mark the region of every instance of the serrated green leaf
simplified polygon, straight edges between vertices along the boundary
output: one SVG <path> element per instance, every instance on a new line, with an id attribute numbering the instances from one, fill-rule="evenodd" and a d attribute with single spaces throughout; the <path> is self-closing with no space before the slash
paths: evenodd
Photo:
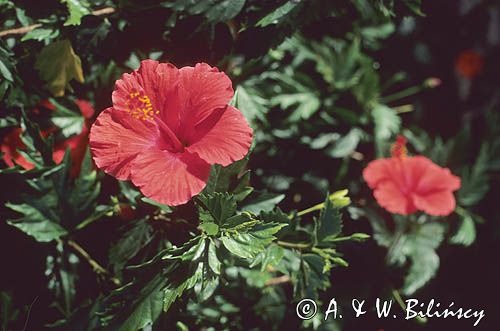
<path id="1" fill-rule="evenodd" d="M 479 152 L 479 154 L 473 166 L 464 168 L 461 175 L 461 188 L 457 193 L 457 197 L 460 205 L 468 207 L 474 206 L 476 204 L 484 197 L 489 190 L 488 164 L 489 160 L 488 149 L 488 143 L 483 143 Z"/>
<path id="2" fill-rule="evenodd" d="M 459 226 L 455 234 L 450 238 L 449 243 L 456 244 L 466 246 L 470 246 L 474 242 L 476 238 L 476 229 L 474 221 L 470 214 L 466 214 L 461 217 Z"/>
<path id="3" fill-rule="evenodd" d="M 235 93 L 236 97 L 236 103 L 235 107 L 239 109 L 244 115 L 247 120 L 252 124 L 253 124 L 258 120 L 264 123 L 267 123 L 266 114 L 268 111 L 268 100 L 262 97 L 259 92 L 251 87 L 247 87 L 244 85 L 239 85 Z"/>
<path id="4" fill-rule="evenodd" d="M 412 264 L 404 281 L 403 292 L 406 295 L 411 295 L 413 294 L 430 280 L 434 277 L 439 267 L 439 257 L 433 249 L 425 248 L 415 248 L 415 249 L 412 255 Z"/>
<path id="5" fill-rule="evenodd" d="M 401 125 L 401 120 L 394 110 L 386 106 L 381 104 L 377 104 L 372 110 L 372 114 L 374 121 L 375 127 L 374 131 L 375 139 L 381 141 L 388 140 L 394 134 L 398 133 Z"/>
<path id="6" fill-rule="evenodd" d="M 315 231 L 317 240 L 318 243 L 327 242 L 333 239 L 338 236 L 341 232 L 342 226 L 342 222 L 340 213 L 338 209 L 333 204 L 329 196 L 325 200 L 323 209 L 322 209 L 319 217 L 316 221 Z"/>
<path id="7" fill-rule="evenodd" d="M 200 210 L 200 218 L 202 222 L 214 222 L 222 226 L 227 219 L 235 214 L 237 207 L 236 202 L 234 196 L 228 193 L 219 193 L 217 192 L 212 194 L 200 194 L 198 198 L 202 208 Z"/>
<path id="8" fill-rule="evenodd" d="M 61 3 L 66 4 L 70 15 L 68 19 L 65 21 L 64 26 L 69 26 L 71 25 L 76 26 L 81 24 L 81 19 L 82 17 L 91 13 L 88 5 L 86 1 L 78 0 L 60 0 Z"/>
<path id="9" fill-rule="evenodd" d="M 274 235 L 287 224 L 278 224 L 268 223 L 266 224 L 258 225 L 244 233 L 228 236 L 222 236 L 220 239 L 225 247 L 233 254 L 245 259 L 254 258 L 268 246 L 275 239 Z"/>
<path id="10" fill-rule="evenodd" d="M 411 260 L 411 265 L 404 282 L 403 291 L 404 295 L 411 295 L 434 277 L 439 267 L 439 257 L 436 252 L 444 237 L 444 225 L 436 223 L 425 223 L 417 227 L 416 230 L 407 235 L 400 247 L 404 255 L 408 256 Z"/>

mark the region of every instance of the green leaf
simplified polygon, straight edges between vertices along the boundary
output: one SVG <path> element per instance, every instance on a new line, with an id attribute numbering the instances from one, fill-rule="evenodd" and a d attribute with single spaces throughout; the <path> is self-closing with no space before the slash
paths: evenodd
<path id="1" fill-rule="evenodd" d="M 348 134 L 337 140 L 331 148 L 327 149 L 326 153 L 330 156 L 334 158 L 343 158 L 348 156 L 352 154 L 356 149 L 361 139 L 362 131 L 358 128 L 355 127 L 350 130 Z"/>
<path id="2" fill-rule="evenodd" d="M 212 166 L 210 176 L 207 184 L 202 193 L 211 194 L 217 192 L 232 192 L 235 194 L 241 193 L 248 184 L 250 173 L 244 171 L 249 159 L 248 154 L 246 157 L 225 167 L 218 165 Z"/>
<path id="3" fill-rule="evenodd" d="M 324 203 L 324 207 L 321 211 L 319 218 L 315 222 L 315 231 L 318 244 L 322 242 L 327 242 L 337 237 L 341 233 L 342 225 L 341 215 L 338 209 L 334 205 L 332 201 L 328 195 Z"/>
<path id="4" fill-rule="evenodd" d="M 300 2 L 298 1 L 287 1 L 286 3 L 276 9 L 275 10 L 258 21 L 256 25 L 258 27 L 265 27 L 265 26 L 278 24 L 284 20 L 291 11 L 297 7 Z"/>
<path id="5" fill-rule="evenodd" d="M 456 244 L 466 246 L 470 246 L 474 242 L 476 238 L 476 229 L 474 221 L 470 214 L 466 214 L 461 217 L 459 226 L 455 234 L 450 238 L 449 243 Z"/>
<path id="6" fill-rule="evenodd" d="M 141 200 L 142 201 L 146 203 L 154 206 L 160 208 L 163 212 L 168 214 L 173 212 L 171 211 L 173 211 L 171 207 L 167 205 L 160 203 L 146 197 L 142 197 Z"/>
<path id="7" fill-rule="evenodd" d="M 154 236 L 153 234 L 153 230 L 149 224 L 144 220 L 137 220 L 133 222 L 133 227 L 124 233 L 117 243 L 112 246 L 109 253 L 109 260 L 111 265 L 113 266 L 114 274 L 120 274 L 124 266 L 142 250 L 146 246 L 150 243 Z"/>
<path id="8" fill-rule="evenodd" d="M 243 8 L 245 4 L 246 0 L 220 0 L 213 4 L 210 8 L 205 14 L 208 20 L 214 22 L 225 22 L 233 18 L 240 13 Z"/>
<path id="9" fill-rule="evenodd" d="M 59 35 L 59 31 L 48 28 L 37 28 L 25 34 L 21 39 L 21 41 L 35 40 L 38 41 L 49 41 L 58 37 Z"/>
<path id="10" fill-rule="evenodd" d="M 296 122 L 302 120 L 307 120 L 315 113 L 319 110 L 321 105 L 321 101 L 315 93 L 311 91 L 307 91 L 305 92 L 301 92 L 285 94 L 281 94 L 273 97 L 271 101 L 273 105 L 279 105 L 283 109 L 294 108 L 288 119 L 291 122 Z"/>
<path id="11" fill-rule="evenodd" d="M 247 120 L 252 124 L 256 123 L 258 119 L 260 122 L 267 123 L 266 115 L 269 108 L 267 99 L 263 98 L 257 90 L 251 86 L 246 86 L 244 83 L 243 85 L 239 85 L 235 93 L 236 97 L 236 103 L 235 107 L 241 111 L 244 115 Z"/>
<path id="12" fill-rule="evenodd" d="M 277 267 L 281 261 L 284 256 L 285 252 L 284 248 L 275 244 L 271 244 L 266 250 L 262 252 L 258 255 L 256 257 L 251 264 L 250 267 L 253 267 L 257 265 L 261 265 L 260 271 L 264 271 L 269 267 Z"/>
<path id="13" fill-rule="evenodd" d="M 374 134 L 376 140 L 381 141 L 387 140 L 391 138 L 393 134 L 395 134 L 399 132 L 401 124 L 401 120 L 394 110 L 382 104 L 378 104 L 373 108 L 372 112 L 373 120 L 374 118 L 375 130 Z"/>
<path id="14" fill-rule="evenodd" d="M 69 40 L 60 40 L 52 43 L 44 47 L 37 57 L 35 67 L 39 72 L 41 78 L 46 82 L 51 93 L 55 96 L 63 96 L 66 88 L 71 90 L 69 82 L 74 79 L 81 83 L 85 82 L 80 58 L 75 53 Z"/>
<path id="15" fill-rule="evenodd" d="M 49 242 L 58 239 L 67 234 L 67 231 L 54 220 L 49 218 L 40 210 L 29 204 L 24 203 L 22 204 L 16 204 L 6 203 L 6 207 L 7 207 L 23 215 L 23 216 L 17 219 L 11 219 L 7 221 L 7 223 L 17 228 L 41 242 Z"/>
<path id="16" fill-rule="evenodd" d="M 222 236 L 220 239 L 225 247 L 233 254 L 245 259 L 254 258 L 260 253 L 265 250 L 270 243 L 275 240 L 274 234 L 288 224 L 266 223 L 268 224 L 257 225 L 247 232 L 233 235 Z"/>
<path id="17" fill-rule="evenodd" d="M 68 19 L 65 21 L 64 26 L 71 26 L 69 25 L 77 26 L 81 24 L 81 19 L 82 17 L 91 13 L 88 3 L 86 1 L 78 0 L 60 0 L 61 3 L 66 4 L 70 15 Z"/>
<path id="18" fill-rule="evenodd" d="M 439 257 L 436 252 L 444 237 L 444 225 L 436 223 L 425 223 L 417 227 L 415 231 L 411 232 L 405 239 L 403 236 L 403 241 L 400 249 L 402 250 L 404 255 L 408 256 L 411 260 L 411 265 L 404 282 L 403 291 L 404 295 L 411 295 L 423 286 L 434 277 L 439 267 Z"/>
<path id="19" fill-rule="evenodd" d="M 21 120 L 21 126 L 23 129 L 23 134 L 21 138 L 23 142 L 26 146 L 26 152 L 28 156 L 29 161 L 40 167 L 44 165 L 51 166 L 54 164 L 52 154 L 52 141 L 50 138 L 46 139 L 42 137 L 39 126 L 35 123 L 28 119 L 25 112 L 23 110 Z"/>
<path id="20" fill-rule="evenodd" d="M 433 249 L 425 248 L 415 248 L 412 257 L 412 264 L 404 281 L 403 292 L 406 295 L 411 295 L 427 283 L 428 281 L 434 277 L 439 267 L 439 257 Z"/>
<path id="21" fill-rule="evenodd" d="M 261 212 L 268 212 L 272 210 L 285 198 L 285 194 L 276 194 L 268 192 L 261 192 L 257 197 L 247 204 L 240 209 L 242 210 L 249 211 L 255 214 L 259 214 Z"/>
<path id="22" fill-rule="evenodd" d="M 171 299 L 170 303 L 174 301 L 177 293 L 173 288 L 169 293 L 166 289 L 163 293 L 169 279 L 163 275 L 157 274 L 151 281 L 141 288 L 132 302 L 130 303 L 128 308 L 129 312 L 124 320 L 118 324 L 116 329 L 120 331 L 136 331 L 152 325 L 157 319 L 163 310 L 167 303 L 163 300 Z"/>
<path id="23" fill-rule="evenodd" d="M 80 134 L 82 130 L 85 120 L 83 116 L 80 111 L 75 111 L 68 108 L 63 105 L 53 98 L 49 98 L 49 101 L 56 107 L 56 111 L 51 114 L 52 115 L 51 120 L 57 127 L 61 129 L 61 132 L 65 138 L 69 138 L 70 136 Z"/>
<path id="24" fill-rule="evenodd" d="M 488 143 L 483 143 L 479 152 L 477 159 L 472 167 L 465 167 L 462 172 L 461 179 L 461 188 L 457 193 L 457 197 L 460 205 L 468 207 L 476 205 L 486 194 L 489 190 L 488 163 L 489 162 L 488 147 Z"/>
<path id="25" fill-rule="evenodd" d="M 0 294 L 0 325 L 1 331 L 6 331 L 11 330 L 10 322 L 15 322 L 19 316 L 19 312 L 14 306 L 12 297 L 7 293 L 2 291 Z"/>
<path id="26" fill-rule="evenodd" d="M 217 275 L 219 275 L 221 270 L 221 263 L 218 258 L 217 255 L 217 248 L 214 241 L 210 239 L 210 242 L 208 252 L 208 264 L 213 272 Z"/>
<path id="27" fill-rule="evenodd" d="M 207 235 L 212 236 L 216 236 L 219 231 L 219 227 L 217 224 L 210 222 L 203 222 L 205 223 L 201 223 L 199 226 Z"/>
<path id="28" fill-rule="evenodd" d="M 237 207 L 236 202 L 234 196 L 228 193 L 220 193 L 216 192 L 216 193 L 210 195 L 206 194 L 199 194 L 198 199 L 202 208 L 200 211 L 200 219 L 204 222 L 214 222 L 222 226 L 227 219 L 235 214 Z"/>
<path id="29" fill-rule="evenodd" d="M 0 73 L 3 77 L 4 79 L 8 81 L 13 82 L 13 74 L 12 74 L 10 69 L 7 67 L 11 66 L 3 61 L 6 61 L 0 57 Z"/>
<path id="30" fill-rule="evenodd" d="M 61 189 L 60 198 L 65 200 L 68 205 L 67 215 L 66 216 L 73 220 L 82 220 L 93 215 L 101 214 L 103 212 L 96 209 L 97 201 L 101 187 L 100 183 L 97 177 L 97 173 L 94 169 L 91 153 L 89 148 L 87 148 L 82 163 L 79 176 L 75 180 L 74 186 L 70 186 L 70 191 L 66 192 L 68 186 L 67 182 L 63 182 L 64 190 Z"/>
<path id="31" fill-rule="evenodd" d="M 426 16 L 421 9 L 421 0 L 403 0 L 403 1 L 408 8 L 414 13 L 420 16 Z"/>
<path id="32" fill-rule="evenodd" d="M 301 256 L 301 268 L 295 277 L 298 277 L 298 283 L 295 290 L 297 295 L 301 297 L 308 297 L 317 298 L 317 290 L 324 290 L 330 286 L 329 273 L 325 272 L 325 261 L 320 255 L 307 253 Z"/>

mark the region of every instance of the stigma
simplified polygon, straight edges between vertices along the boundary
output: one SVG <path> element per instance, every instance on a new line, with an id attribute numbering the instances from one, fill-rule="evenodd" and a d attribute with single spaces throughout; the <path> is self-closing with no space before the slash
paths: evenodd
<path id="1" fill-rule="evenodd" d="M 406 146 L 407 140 L 403 135 L 398 135 L 394 144 L 392 144 L 391 149 L 391 153 L 392 157 L 399 158 L 401 159 L 406 157 L 407 155 L 407 150 Z"/>

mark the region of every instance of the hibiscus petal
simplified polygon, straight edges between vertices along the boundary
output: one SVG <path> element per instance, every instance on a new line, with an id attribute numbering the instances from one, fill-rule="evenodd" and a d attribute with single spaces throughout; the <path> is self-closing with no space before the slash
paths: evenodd
<path id="1" fill-rule="evenodd" d="M 128 103 L 130 98 L 131 93 L 137 92 L 147 94 L 150 98 L 154 98 L 151 94 L 153 85 L 151 81 L 156 80 L 156 76 L 155 72 L 158 62 L 156 61 L 147 60 L 142 62 L 139 70 L 134 71 L 130 74 L 126 73 L 122 75 L 121 79 L 117 80 L 115 84 L 115 88 L 112 94 L 113 107 L 115 110 L 128 111 L 129 109 Z"/>
<path id="2" fill-rule="evenodd" d="M 411 199 L 410 199 L 401 192 L 399 187 L 394 182 L 386 181 L 377 186 L 377 187 L 374 191 L 374 196 L 380 206 L 384 208 L 388 211 L 392 213 L 400 214 L 405 215 L 409 215 L 417 210 Z"/>
<path id="3" fill-rule="evenodd" d="M 181 112 L 184 107 L 183 104 L 185 98 L 179 96 L 179 71 L 174 65 L 167 63 L 161 63 L 151 60 L 146 60 L 141 62 L 139 69 L 129 74 L 124 74 L 120 79 L 116 81 L 115 88 L 112 96 L 113 102 L 113 107 L 118 110 L 130 112 L 130 104 L 131 96 L 138 91 L 141 97 L 146 96 L 150 99 L 153 112 L 158 111 L 162 120 L 176 133 L 180 125 Z M 144 107 L 145 105 L 139 103 L 139 106 Z"/>
<path id="4" fill-rule="evenodd" d="M 414 189 L 417 193 L 424 194 L 435 191 L 446 190 L 454 191 L 460 189 L 460 178 L 454 176 L 448 168 L 442 168 L 435 164 L 430 160 L 422 156 L 417 156 L 412 158 L 412 164 L 413 172 L 417 173 L 417 168 L 421 169 L 418 173 L 420 174 L 416 180 L 416 184 Z"/>
<path id="5" fill-rule="evenodd" d="M 436 191 L 422 195 L 415 194 L 413 197 L 413 202 L 418 209 L 423 211 L 430 215 L 437 216 L 446 216 L 453 212 L 456 206 L 455 198 L 452 192 L 448 190 L 444 190 L 440 191 Z"/>
<path id="6" fill-rule="evenodd" d="M 393 167 L 391 163 L 393 159 L 378 159 L 370 162 L 367 166 L 363 171 L 363 177 L 366 182 L 371 189 L 375 189 L 378 184 L 386 180 L 390 180 L 393 175 Z"/>
<path id="7" fill-rule="evenodd" d="M 140 152 L 149 147 L 156 144 L 158 134 L 157 127 L 153 124 L 146 121 L 137 120 L 128 114 L 111 108 L 108 108 L 99 115 L 90 132 L 90 145 L 94 161 L 99 168 L 121 180 L 126 180 L 130 178 L 131 163 Z"/>
<path id="8" fill-rule="evenodd" d="M 140 188 L 141 192 L 147 197 L 161 203 L 173 206 L 183 204 L 187 202 L 195 195 L 201 192 L 206 185 L 210 172 L 210 165 L 194 154 L 186 153 L 173 153 L 153 147 L 143 151 L 140 156 L 133 161 L 132 174 L 131 178 L 133 183 Z"/>
<path id="9" fill-rule="evenodd" d="M 189 138 L 190 144 L 186 151 L 196 154 L 210 164 L 219 164 L 226 166 L 233 162 L 241 159 L 247 154 L 252 142 L 253 131 L 248 124 L 245 118 L 241 112 L 232 106 L 228 106 L 227 108 L 218 110 L 208 117 L 193 130 L 194 134 Z"/>
<path id="10" fill-rule="evenodd" d="M 199 63 L 194 67 L 184 67 L 179 70 L 180 74 L 181 93 L 180 97 L 184 99 L 183 120 L 183 126 L 187 126 L 190 130 L 209 116 L 213 110 L 226 107 L 234 94 L 231 81 L 225 74 L 214 67 L 212 67 L 205 63 Z"/>
<path id="11" fill-rule="evenodd" d="M 30 170 L 34 168 L 33 164 L 25 159 L 23 155 L 19 153 L 17 149 L 23 149 L 26 147 L 21 139 L 22 129 L 20 128 L 15 128 L 8 133 L 4 138 L 0 147 L 0 151 L 3 153 L 2 158 L 5 163 L 10 167 L 12 167 L 16 164 L 27 170 Z"/>

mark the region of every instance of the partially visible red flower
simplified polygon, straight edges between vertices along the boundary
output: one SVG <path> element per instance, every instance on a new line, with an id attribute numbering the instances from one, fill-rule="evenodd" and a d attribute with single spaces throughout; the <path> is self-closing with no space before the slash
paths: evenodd
<path id="1" fill-rule="evenodd" d="M 63 159 L 67 146 L 70 149 L 72 162 L 71 175 L 76 176 L 80 171 L 81 165 L 85 152 L 88 141 L 89 130 L 87 121 L 93 116 L 94 110 L 92 106 L 88 101 L 82 100 L 74 100 L 86 120 L 83 124 L 81 133 L 71 137 L 55 145 L 53 152 L 53 160 L 58 165 Z M 26 148 L 21 139 L 22 128 L 14 128 L 5 136 L 0 148 L 3 154 L 2 159 L 10 168 L 17 164 L 27 170 L 33 169 L 34 165 L 25 158 L 18 150 L 22 150 Z M 48 101 L 42 101 L 41 105 L 53 111 L 56 108 Z M 44 136 L 47 136 L 51 133 L 57 130 L 57 128 L 51 128 L 40 133 Z"/>
<path id="2" fill-rule="evenodd" d="M 34 166 L 31 162 L 27 161 L 23 155 L 18 152 L 18 149 L 22 150 L 26 148 L 20 137 L 22 133 L 22 128 L 14 128 L 5 136 L 0 147 L 0 149 L 3 155 L 2 156 L 3 161 L 10 167 L 12 167 L 16 164 L 27 170 L 30 170 L 34 168 Z"/>
<path id="3" fill-rule="evenodd" d="M 470 49 L 469 50 L 465 50 L 460 53 L 457 58 L 455 64 L 455 69 L 457 73 L 464 77 L 468 79 L 472 79 L 478 75 L 482 70 L 484 61 L 482 56 L 474 50 Z"/>
<path id="4" fill-rule="evenodd" d="M 392 213 L 406 215 L 411 214 L 419 210 L 433 216 L 447 216 L 455 209 L 456 204 L 453 192 L 460 188 L 460 178 L 452 174 L 448 168 L 442 168 L 435 164 L 429 159 L 423 156 L 415 156 L 411 157 L 406 155 L 406 140 L 403 136 L 399 136 L 392 149 L 392 157 L 371 161 L 363 172 L 363 176 L 370 188 L 374 190 L 374 196 L 380 206 Z"/>
<path id="5" fill-rule="evenodd" d="M 140 68 L 130 74 L 125 74 L 117 81 L 112 95 L 113 107 L 105 109 L 98 117 L 91 129 L 90 144 L 95 163 L 101 169 L 120 180 L 131 180 L 146 197 L 168 205 L 179 205 L 187 202 L 205 187 L 209 177 L 211 164 L 219 164 L 225 166 L 243 158 L 248 152 L 252 139 L 252 131 L 241 112 L 228 104 L 234 93 L 230 79 L 221 71 L 204 63 L 200 63 L 193 67 L 185 67 L 178 69 L 174 65 L 150 60 L 141 61 Z"/>

